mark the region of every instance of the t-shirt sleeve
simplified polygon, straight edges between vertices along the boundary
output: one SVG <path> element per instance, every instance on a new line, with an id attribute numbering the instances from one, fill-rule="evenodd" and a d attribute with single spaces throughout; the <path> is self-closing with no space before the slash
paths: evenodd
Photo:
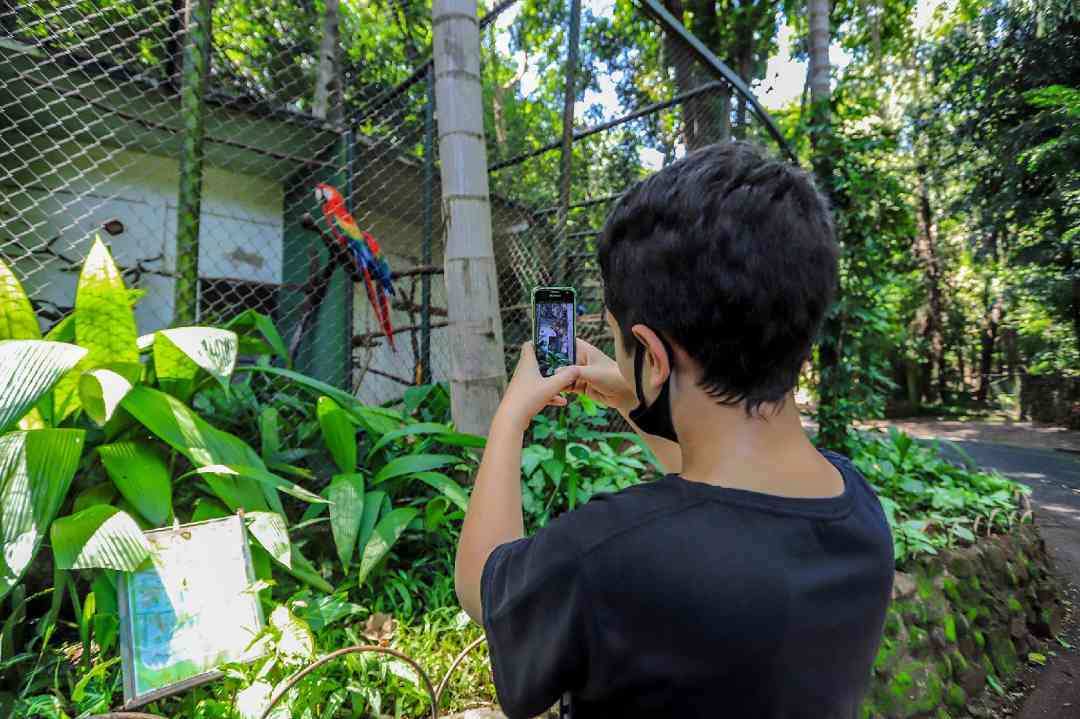
<path id="1" fill-rule="evenodd" d="M 556 521 L 532 537 L 497 546 L 485 563 L 481 584 L 482 613 L 499 705 L 510 719 L 524 719 L 538 715 L 555 703 L 564 692 L 573 690 L 585 683 L 585 645 L 584 612 L 587 602 L 580 557 L 569 540 L 564 523 Z"/>

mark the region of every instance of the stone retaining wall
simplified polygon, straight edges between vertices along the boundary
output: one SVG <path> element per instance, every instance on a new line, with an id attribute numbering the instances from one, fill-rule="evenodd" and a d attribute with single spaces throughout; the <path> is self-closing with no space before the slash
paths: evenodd
<path id="1" fill-rule="evenodd" d="M 1061 375 L 1026 375 L 1021 376 L 1020 407 L 1022 420 L 1029 417 L 1032 421 L 1059 425 L 1073 429 L 1080 429 L 1080 377 L 1069 377 Z"/>
<path id="2" fill-rule="evenodd" d="M 906 572 L 897 572 L 882 645 L 875 663 L 872 683 L 863 712 L 865 717 L 876 719 L 940 719 L 987 715 L 982 702 L 976 700 L 990 681 L 1005 687 L 1031 653 L 1047 655 L 1048 641 L 1059 633 L 1064 612 L 1059 590 L 1051 573 L 1045 545 L 1034 526 L 1025 523 L 1008 534 L 981 539 L 977 544 L 920 560 Z"/>

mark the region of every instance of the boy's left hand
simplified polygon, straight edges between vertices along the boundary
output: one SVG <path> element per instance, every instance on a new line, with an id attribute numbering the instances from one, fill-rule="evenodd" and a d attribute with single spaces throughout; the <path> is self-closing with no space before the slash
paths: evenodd
<path id="1" fill-rule="evenodd" d="M 543 377 L 540 373 L 532 342 L 527 342 L 522 345 L 520 358 L 514 373 L 501 402 L 495 418 L 496 423 L 505 422 L 522 431 L 526 429 L 534 416 L 546 406 L 565 406 L 568 402 L 560 393 L 571 388 L 579 377 L 580 369 L 577 365 L 563 367 L 550 377 Z"/>

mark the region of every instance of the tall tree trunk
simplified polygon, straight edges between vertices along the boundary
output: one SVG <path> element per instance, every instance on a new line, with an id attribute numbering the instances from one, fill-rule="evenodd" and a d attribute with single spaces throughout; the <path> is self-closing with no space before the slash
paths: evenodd
<path id="1" fill-rule="evenodd" d="M 435 84 L 442 194 L 446 232 L 444 270 L 449 318 L 451 414 L 459 430 L 483 435 L 488 431 L 506 381 L 502 325 L 498 303 L 497 278 L 493 247 L 480 75 L 480 50 L 476 0 L 434 0 L 432 8 Z"/>
<path id="2" fill-rule="evenodd" d="M 340 15 L 339 0 L 325 0 L 325 11 L 323 19 L 323 28 L 319 54 L 319 64 L 313 102 L 312 112 L 316 117 L 324 119 L 335 125 L 341 124 L 344 116 L 344 111 L 342 99 L 340 51 Z"/>
<path id="3" fill-rule="evenodd" d="M 993 355 L 1002 314 L 1002 304 L 1000 295 L 995 294 L 991 296 L 991 281 L 988 277 L 985 284 L 983 297 L 986 313 L 982 324 L 981 339 L 980 368 L 980 378 L 976 400 L 980 403 L 985 403 L 988 398 L 992 369 Z"/>
<path id="4" fill-rule="evenodd" d="M 697 95 L 682 104 L 683 136 L 688 151 L 713 143 L 731 140 L 731 89 L 725 84 L 723 88 Z M 664 43 L 665 61 L 673 70 L 677 87 L 680 93 L 693 90 L 713 80 L 682 40 L 671 34 L 665 32 Z M 708 47 L 715 50 L 717 44 L 715 40 L 717 19 L 715 0 L 689 0 L 691 22 L 688 29 Z M 687 7 L 682 0 L 664 0 L 664 5 L 678 21 L 683 22 Z"/>
<path id="5" fill-rule="evenodd" d="M 957 364 L 961 398 L 967 395 L 967 370 L 964 355 L 964 349 L 961 343 L 956 349 Z"/>
<path id="6" fill-rule="evenodd" d="M 936 396 L 944 401 L 946 390 L 946 378 L 943 312 L 943 300 L 941 288 L 941 268 L 937 250 L 933 210 L 929 195 L 928 169 L 925 164 L 920 164 L 917 171 L 919 176 L 919 209 L 920 223 L 919 254 L 925 271 L 928 299 L 928 312 L 926 336 L 929 342 L 930 359 L 936 367 L 937 375 Z"/>
<path id="7" fill-rule="evenodd" d="M 1074 337 L 1077 344 L 1077 350 L 1080 351 L 1080 275 L 1074 275 L 1071 284 L 1071 309 L 1074 332 Z"/>
<path id="8" fill-rule="evenodd" d="M 181 117 L 183 124 L 183 137 L 179 166 L 179 179 L 175 267 L 174 325 L 194 324 L 198 317 L 199 247 L 206 103 L 205 98 L 210 59 L 211 17 L 210 0 L 188 0 L 185 21 L 185 36 L 183 56 L 183 77 L 181 89 Z"/>
<path id="9" fill-rule="evenodd" d="M 813 149 L 813 166 L 821 187 L 830 198 L 834 196 L 832 147 L 831 136 L 831 95 L 830 80 L 831 68 L 829 56 L 830 28 L 829 20 L 830 0 L 808 0 L 808 8 L 810 32 L 809 41 L 808 83 L 811 99 L 811 141 Z M 845 389 L 844 367 L 841 361 L 844 321 L 841 311 L 842 287 L 837 287 L 836 304 L 825 321 L 818 353 L 819 369 L 818 445 L 843 450 L 847 439 L 849 418 L 843 409 Z"/>

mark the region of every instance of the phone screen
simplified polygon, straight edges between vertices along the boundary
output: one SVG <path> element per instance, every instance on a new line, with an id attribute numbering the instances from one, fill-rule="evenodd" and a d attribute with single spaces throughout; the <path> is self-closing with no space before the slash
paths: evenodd
<path id="1" fill-rule="evenodd" d="M 543 376 L 550 376 L 560 367 L 575 363 L 576 346 L 575 339 L 575 291 L 571 288 L 537 288 L 533 295 L 534 319 L 534 346 L 540 371 Z"/>

